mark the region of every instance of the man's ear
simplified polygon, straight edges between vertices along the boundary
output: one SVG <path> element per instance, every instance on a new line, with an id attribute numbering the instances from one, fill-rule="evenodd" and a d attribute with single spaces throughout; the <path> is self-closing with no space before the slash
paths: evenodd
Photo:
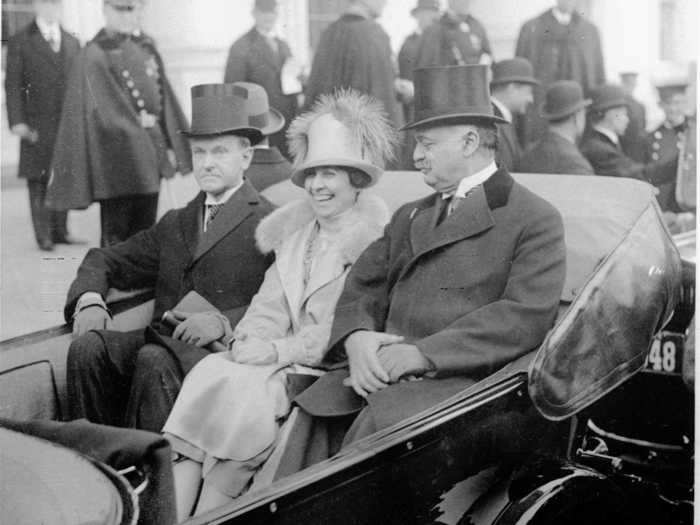
<path id="1" fill-rule="evenodd" d="M 251 163 L 253 158 L 254 150 L 253 146 L 248 146 L 243 149 L 242 153 L 242 157 L 243 171 L 247 170 Z"/>
<path id="2" fill-rule="evenodd" d="M 473 128 L 466 131 L 462 138 L 463 138 L 463 156 L 466 158 L 471 157 L 478 149 L 480 145 L 480 137 L 476 129 Z"/>

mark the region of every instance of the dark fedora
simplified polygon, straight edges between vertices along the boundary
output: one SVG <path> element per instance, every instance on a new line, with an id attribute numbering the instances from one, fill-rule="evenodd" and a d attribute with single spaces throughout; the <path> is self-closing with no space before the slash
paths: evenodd
<path id="1" fill-rule="evenodd" d="M 249 138 L 253 144 L 259 143 L 263 138 L 262 130 L 268 123 L 268 113 L 253 114 L 248 111 L 248 100 L 250 91 L 247 87 L 236 84 L 202 84 L 191 87 L 192 105 L 192 124 L 189 130 L 182 132 L 186 135 L 191 137 L 230 134 L 241 135 Z"/>
<path id="2" fill-rule="evenodd" d="M 556 120 L 563 119 L 590 105 L 592 100 L 584 98 L 582 88 L 578 82 L 569 80 L 561 80 L 550 85 L 545 94 L 545 99 L 543 104 L 540 109 L 540 113 L 543 118 L 547 120 Z"/>
<path id="3" fill-rule="evenodd" d="M 492 65 L 492 75 L 491 86 L 513 83 L 519 83 L 536 85 L 540 84 L 534 76 L 534 70 L 530 61 L 524 58 L 517 57 L 512 59 L 503 60 Z"/>
<path id="4" fill-rule="evenodd" d="M 462 65 L 420 68 L 414 71 L 415 96 L 414 101 L 415 108 L 414 121 L 404 126 L 403 130 L 410 129 L 424 125 L 448 121 L 463 121 L 486 120 L 496 123 L 506 123 L 506 120 L 495 115 L 490 99 L 488 84 L 488 65 Z"/>
<path id="5" fill-rule="evenodd" d="M 612 84 L 605 84 L 593 90 L 591 94 L 592 102 L 590 107 L 590 111 L 595 112 L 603 112 L 613 108 L 627 106 L 627 102 L 624 90 L 619 86 Z"/>
<path id="6" fill-rule="evenodd" d="M 436 12 L 440 10 L 440 4 L 439 0 L 418 0 L 416 7 L 413 8 L 410 13 L 411 15 L 415 15 L 416 12 L 423 10 L 432 11 L 436 11 Z"/>
<path id="7" fill-rule="evenodd" d="M 235 82 L 234 85 L 244 88 L 248 91 L 246 106 L 249 114 L 258 117 L 262 115 L 266 115 L 266 117 L 261 118 L 261 122 L 266 119 L 266 123 L 262 124 L 261 130 L 264 136 L 270 135 L 275 133 L 283 128 L 285 124 L 285 118 L 278 110 L 269 106 L 269 101 L 267 92 L 263 87 L 257 84 L 248 82 Z"/>

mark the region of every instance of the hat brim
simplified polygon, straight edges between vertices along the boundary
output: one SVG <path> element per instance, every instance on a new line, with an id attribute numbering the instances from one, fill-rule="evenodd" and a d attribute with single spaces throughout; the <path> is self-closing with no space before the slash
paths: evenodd
<path id="1" fill-rule="evenodd" d="M 533 85 L 540 85 L 539 81 L 533 77 L 525 76 L 510 76 L 494 79 L 490 82 L 491 87 L 504 84 L 513 83 L 517 83 Z"/>
<path id="2" fill-rule="evenodd" d="M 556 120 L 563 119 L 574 114 L 575 113 L 590 106 L 592 103 L 591 99 L 582 99 L 575 104 L 568 107 L 558 112 L 554 112 L 552 113 L 545 111 L 543 104 L 540 108 L 540 116 L 546 120 Z"/>
<path id="3" fill-rule="evenodd" d="M 599 105 L 592 104 L 589 108 L 590 111 L 601 112 L 620 107 L 626 107 L 630 104 L 624 99 L 616 99 L 604 103 Z"/>
<path id="4" fill-rule="evenodd" d="M 352 168 L 363 172 L 370 177 L 370 183 L 365 187 L 370 187 L 377 183 L 384 170 L 372 164 L 352 159 L 338 157 L 336 158 L 331 158 L 317 159 L 303 164 L 293 170 L 291 177 L 292 182 L 296 185 L 303 188 L 306 170 L 323 166 L 335 166 L 343 168 Z"/>
<path id="5" fill-rule="evenodd" d="M 417 120 L 403 126 L 399 131 L 403 131 L 413 129 L 427 125 L 436 125 L 442 122 L 448 122 L 455 124 L 465 120 L 465 122 L 483 120 L 490 121 L 496 124 L 501 123 L 505 124 L 509 123 L 506 119 L 493 114 L 479 113 L 449 113 Z"/>
<path id="6" fill-rule="evenodd" d="M 202 138 L 219 136 L 224 135 L 234 135 L 246 137 L 250 140 L 252 146 L 261 142 L 265 138 L 261 130 L 257 128 L 247 127 L 234 127 L 236 128 L 231 128 L 216 130 L 209 129 L 193 130 L 181 130 L 180 133 L 190 138 Z"/>
<path id="7" fill-rule="evenodd" d="M 269 108 L 268 117 L 268 125 L 260 129 L 265 136 L 271 135 L 279 131 L 285 126 L 286 120 L 280 111 L 279 111 L 274 108 Z"/>

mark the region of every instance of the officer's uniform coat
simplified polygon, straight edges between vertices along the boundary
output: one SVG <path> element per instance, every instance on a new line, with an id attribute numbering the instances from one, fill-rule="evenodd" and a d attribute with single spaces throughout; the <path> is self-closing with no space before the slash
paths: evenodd
<path id="1" fill-rule="evenodd" d="M 479 63 L 482 54 L 492 55 L 490 43 L 485 29 L 482 23 L 471 15 L 460 17 L 452 13 L 448 12 L 426 29 L 419 44 L 416 61 L 416 67 L 440 66 Z"/>
<path id="2" fill-rule="evenodd" d="M 562 174 L 593 175 L 594 171 L 587 159 L 583 156 L 576 145 L 558 134 L 548 131 L 541 140 L 530 149 L 521 157 L 518 167 L 518 172 L 535 173 Z"/>
<path id="3" fill-rule="evenodd" d="M 680 146 L 687 132 L 688 125 L 694 125 L 694 120 L 686 118 L 680 126 L 673 127 L 666 122 L 662 123 L 659 127 L 647 135 L 644 153 L 644 157 L 647 162 L 667 162 L 678 156 Z M 659 190 L 657 197 L 662 210 L 677 213 L 683 211 L 678 204 L 675 197 L 676 187 L 676 179 L 665 183 L 656 185 Z"/>

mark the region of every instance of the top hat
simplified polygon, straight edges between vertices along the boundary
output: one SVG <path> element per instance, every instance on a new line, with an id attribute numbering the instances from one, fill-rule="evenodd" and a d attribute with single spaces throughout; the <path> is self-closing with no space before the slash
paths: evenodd
<path id="1" fill-rule="evenodd" d="M 259 11 L 264 12 L 269 12 L 277 10 L 277 0 L 255 0 L 254 8 Z"/>
<path id="2" fill-rule="evenodd" d="M 603 112 L 613 108 L 627 106 L 627 101 L 623 89 L 619 86 L 611 84 L 605 84 L 593 90 L 591 94 L 592 102 L 590 110 L 594 112 Z"/>
<path id="3" fill-rule="evenodd" d="M 534 72 L 533 67 L 529 60 L 519 57 L 511 59 L 503 60 L 492 65 L 492 74 L 491 87 L 501 84 L 514 83 L 519 83 L 537 85 L 540 83 L 534 78 Z"/>
<path id="4" fill-rule="evenodd" d="M 250 91 L 247 87 L 236 84 L 202 84 L 191 87 L 192 105 L 192 124 L 189 130 L 183 131 L 185 135 L 192 137 L 203 136 L 212 136 L 226 134 L 233 134 L 247 137 L 253 145 L 259 143 L 263 138 L 262 130 L 268 123 L 268 113 L 252 114 L 248 108 L 248 100 Z"/>
<path id="5" fill-rule="evenodd" d="M 550 85 L 545 94 L 545 99 L 540 111 L 541 116 L 547 120 L 556 120 L 563 119 L 590 105 L 592 100 L 583 98 L 583 90 L 578 82 L 569 80 L 561 80 Z"/>
<path id="6" fill-rule="evenodd" d="M 246 102 L 246 107 L 249 114 L 254 116 L 260 121 L 262 134 L 266 136 L 273 134 L 281 130 L 285 124 L 285 119 L 281 112 L 276 109 L 269 106 L 269 102 L 268 95 L 265 89 L 260 85 L 248 82 L 235 82 L 233 85 L 241 87 L 248 91 Z"/>
<path id="7" fill-rule="evenodd" d="M 440 10 L 440 5 L 439 0 L 418 0 L 416 7 L 413 8 L 410 13 L 411 15 L 415 15 L 415 13 L 421 10 L 425 10 L 438 11 Z"/>
<path id="8" fill-rule="evenodd" d="M 462 65 L 458 66 L 443 66 L 422 68 L 414 70 L 414 82 L 415 88 L 414 105 L 415 109 L 413 121 L 401 129 L 406 130 L 429 124 L 435 124 L 447 121 L 463 121 L 486 120 L 496 123 L 506 123 L 506 120 L 495 115 L 490 99 L 487 76 L 489 67 L 485 65 Z"/>
<path id="9" fill-rule="evenodd" d="M 368 175 L 370 179 L 368 186 L 375 184 L 383 172 L 384 162 L 393 156 L 393 149 L 397 142 L 397 134 L 389 122 L 381 103 L 369 96 L 353 90 L 340 90 L 331 95 L 322 95 L 311 110 L 297 117 L 290 126 L 287 133 L 289 150 L 294 155 L 295 164 L 291 179 L 294 184 L 303 187 L 307 170 L 323 166 L 337 166 L 357 169 Z"/>

